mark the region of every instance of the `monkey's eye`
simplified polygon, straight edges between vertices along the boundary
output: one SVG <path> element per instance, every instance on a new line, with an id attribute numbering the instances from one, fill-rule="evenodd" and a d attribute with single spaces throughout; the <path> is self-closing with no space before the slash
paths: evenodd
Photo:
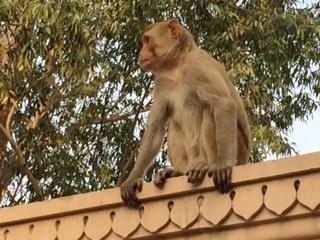
<path id="1" fill-rule="evenodd" d="M 145 35 L 144 37 L 143 35 L 143 40 L 141 41 L 145 44 L 148 44 L 150 41 L 150 37 Z"/>

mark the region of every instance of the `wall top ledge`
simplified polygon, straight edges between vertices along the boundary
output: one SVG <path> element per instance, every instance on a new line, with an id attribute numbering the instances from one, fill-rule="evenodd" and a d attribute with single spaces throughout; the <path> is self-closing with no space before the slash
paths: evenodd
<path id="1" fill-rule="evenodd" d="M 0 227 L 26 222 L 57 217 L 67 216 L 73 214 L 109 208 L 115 208 L 123 206 L 120 194 L 119 187 L 106 190 L 76 195 L 50 200 L 11 207 L 8 207 L 0 209 Z M 233 168 L 233 172 L 232 181 L 235 187 L 279 179 L 287 178 L 304 175 L 312 173 L 320 172 L 320 152 L 313 153 L 280 159 L 275 161 L 269 161 L 248 165 L 238 166 Z M 185 176 L 169 179 L 163 189 L 156 188 L 152 183 L 145 183 L 142 192 L 138 194 L 138 198 L 142 200 L 142 203 L 152 201 L 159 199 L 172 198 L 192 193 L 204 192 L 210 189 L 215 189 L 212 179 L 207 177 L 201 184 L 196 186 L 188 183 Z"/>

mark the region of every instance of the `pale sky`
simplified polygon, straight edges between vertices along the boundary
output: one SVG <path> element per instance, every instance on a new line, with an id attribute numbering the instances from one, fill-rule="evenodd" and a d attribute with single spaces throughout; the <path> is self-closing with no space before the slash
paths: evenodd
<path id="1" fill-rule="evenodd" d="M 290 135 L 289 133 L 290 140 L 296 143 L 296 150 L 298 150 L 300 155 L 301 154 L 307 153 L 311 152 L 320 151 L 320 109 L 317 110 L 310 119 L 305 122 L 300 121 L 296 121 L 293 126 L 293 131 Z"/>
<path id="2" fill-rule="evenodd" d="M 299 6 L 310 6 L 310 5 L 318 2 L 320 0 L 300 0 L 298 3 Z"/>

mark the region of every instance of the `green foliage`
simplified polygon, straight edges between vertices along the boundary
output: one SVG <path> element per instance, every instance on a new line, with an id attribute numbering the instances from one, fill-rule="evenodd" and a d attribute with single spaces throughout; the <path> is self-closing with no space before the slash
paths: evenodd
<path id="1" fill-rule="evenodd" d="M 16 105 L 11 132 L 23 152 L 29 167 L 43 189 L 47 198 L 51 198 L 115 186 L 119 178 L 123 180 L 131 168 L 146 121 L 146 108 L 152 100 L 153 83 L 150 74 L 141 71 L 137 65 L 137 54 L 139 47 L 139 35 L 145 24 L 177 17 L 193 34 L 199 45 L 226 65 L 247 106 L 252 127 L 253 141 L 252 162 L 261 161 L 267 154 L 286 155 L 294 152 L 294 145 L 288 141 L 287 134 L 295 119 L 306 119 L 319 105 L 320 83 L 319 65 L 320 57 L 320 31 L 319 6 L 300 8 L 295 0 L 195 1 L 161 0 L 157 1 L 143 0 L 78 1 L 26 0 L 2 1 L 0 3 L 0 32 L 14 37 L 15 43 L 8 51 L 9 62 L 0 68 L 0 104 L 5 104 L 10 98 Z M 15 174 L 11 186 L 13 197 L 6 198 L 5 204 L 34 200 L 33 189 L 21 174 Z M 154 170 L 166 164 L 166 154 L 160 154 L 156 162 L 148 172 L 149 178 Z M 5 159 L 13 158 L 10 147 Z"/>

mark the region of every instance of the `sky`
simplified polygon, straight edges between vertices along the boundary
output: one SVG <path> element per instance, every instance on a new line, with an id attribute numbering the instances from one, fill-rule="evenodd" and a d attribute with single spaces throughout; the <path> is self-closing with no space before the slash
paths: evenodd
<path id="1" fill-rule="evenodd" d="M 308 153 L 320 151 L 320 105 L 319 109 L 310 116 L 307 121 L 296 120 L 292 126 L 292 130 L 288 133 L 288 137 L 289 141 L 295 143 L 294 149 L 298 152 L 299 156 L 300 155 Z M 273 160 L 278 158 L 272 154 L 268 155 L 266 160 Z M 296 154 L 292 154 L 293 157 Z M 283 157 L 278 157 L 281 158 Z"/>
<path id="2" fill-rule="evenodd" d="M 318 109 L 308 120 L 304 122 L 300 121 L 295 121 L 293 125 L 293 129 L 292 133 L 289 133 L 289 139 L 294 142 L 296 143 L 296 150 L 298 150 L 299 154 L 302 154 L 311 152 L 320 151 L 320 109 Z"/>

